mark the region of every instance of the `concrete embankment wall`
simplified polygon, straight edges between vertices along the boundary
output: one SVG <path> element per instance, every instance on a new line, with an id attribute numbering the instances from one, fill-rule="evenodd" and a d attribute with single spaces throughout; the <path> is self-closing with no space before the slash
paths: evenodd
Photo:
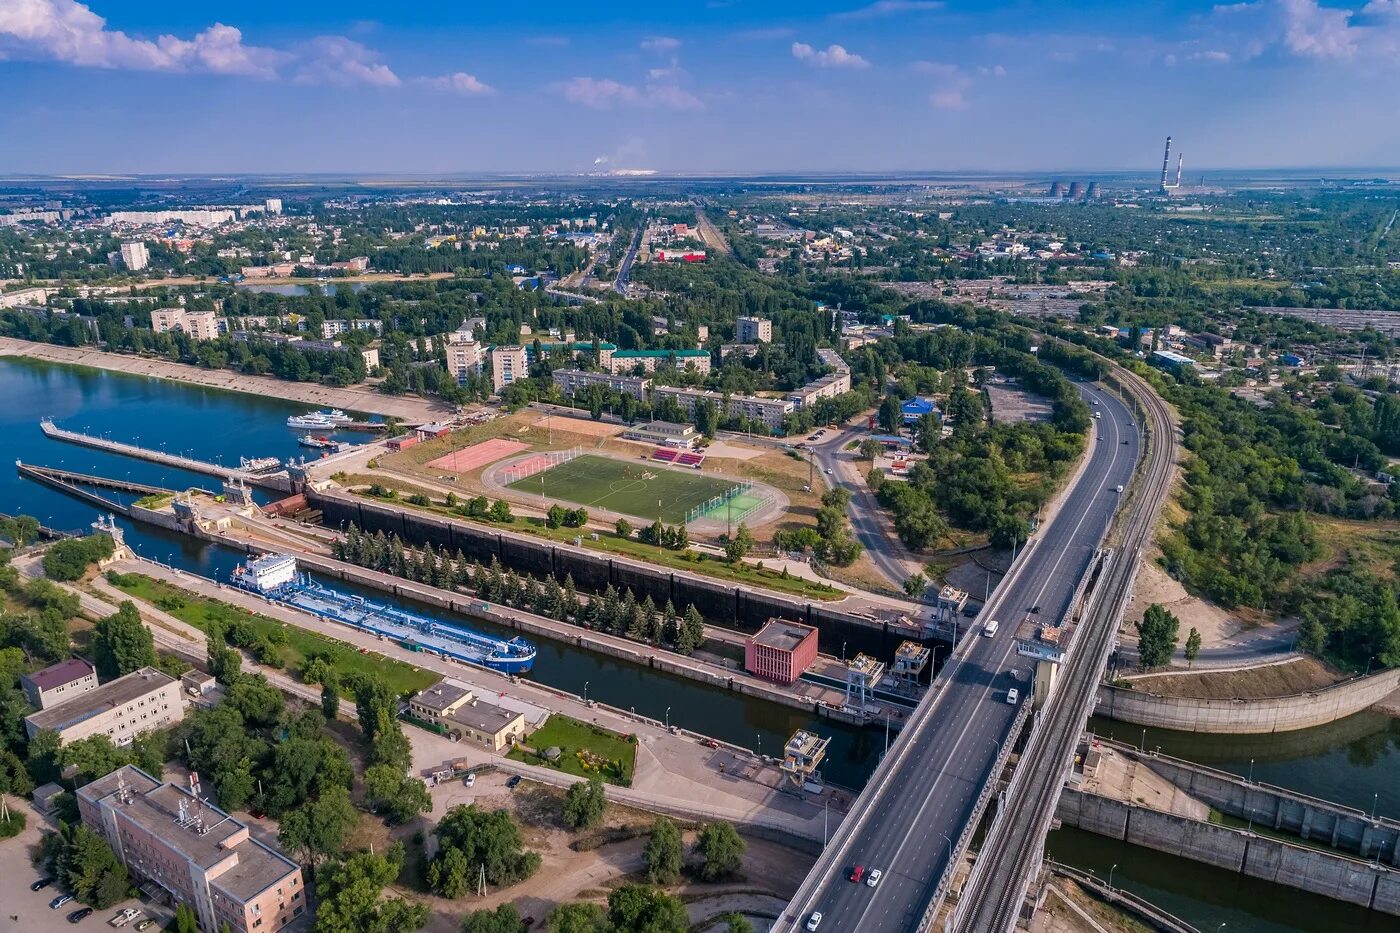
<path id="1" fill-rule="evenodd" d="M 1143 691 L 1104 684 L 1100 686 L 1096 714 L 1139 725 L 1182 731 L 1213 733 L 1254 734 L 1299 730 L 1325 724 L 1347 717 L 1383 700 L 1400 687 L 1400 668 L 1358 678 L 1308 693 L 1265 699 L 1212 699 L 1160 696 Z"/>
<path id="2" fill-rule="evenodd" d="M 822 717 L 850 723 L 850 715 L 819 701 L 796 695 L 747 676 L 712 670 L 705 665 L 663 652 L 655 652 L 646 646 L 603 637 L 586 629 L 516 610 L 484 608 L 480 600 L 395 578 L 312 554 L 297 551 L 298 564 L 328 577 L 373 589 L 554 641 L 567 643 L 628 662 L 710 685 L 723 690 L 788 706 Z M 215 537 L 218 542 L 252 552 L 247 544 L 232 538 Z"/>
<path id="3" fill-rule="evenodd" d="M 1257 835 L 1253 833 L 1157 811 L 1122 801 L 1066 787 L 1061 795 L 1056 815 L 1063 824 L 1286 886 L 1400 916 L 1400 873 L 1390 868 Z"/>
<path id="4" fill-rule="evenodd" d="M 1375 818 L 1363 811 L 1270 785 L 1250 782 L 1236 775 L 1170 757 L 1140 753 L 1126 746 L 1112 743 L 1119 753 L 1133 758 L 1194 798 L 1230 816 L 1353 853 L 1364 859 L 1377 858 L 1383 863 L 1400 868 L 1400 823 L 1384 817 Z"/>
<path id="5" fill-rule="evenodd" d="M 370 502 L 346 493 L 309 491 L 307 497 L 311 507 L 322 510 L 326 527 L 354 524 L 367 531 L 394 534 L 411 543 L 430 543 L 486 564 L 496 558 L 502 566 L 542 577 L 550 574 L 561 581 L 570 575 L 580 590 L 597 593 L 610 585 L 631 590 L 640 601 L 649 595 L 658 606 L 671 601 L 679 608 L 693 603 L 706 619 L 747 632 L 756 632 L 769 618 L 778 617 L 815 626 L 824 644 L 847 643 L 849 653 L 863 651 L 889 658 L 910 633 L 886 622 L 845 612 L 819 603 L 731 584 L 689 573 L 678 572 L 479 525 L 432 516 Z"/>

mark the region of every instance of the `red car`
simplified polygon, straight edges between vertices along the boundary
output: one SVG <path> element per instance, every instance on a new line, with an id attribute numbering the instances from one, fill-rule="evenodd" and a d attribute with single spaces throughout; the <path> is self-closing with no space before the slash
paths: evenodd
<path id="1" fill-rule="evenodd" d="M 851 882 L 860 883 L 863 879 L 866 871 L 862 865 L 856 865 L 851 874 L 850 878 Z"/>

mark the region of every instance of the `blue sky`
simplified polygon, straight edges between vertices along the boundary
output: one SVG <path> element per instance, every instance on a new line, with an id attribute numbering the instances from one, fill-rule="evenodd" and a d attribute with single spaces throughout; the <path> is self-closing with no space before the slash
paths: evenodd
<path id="1" fill-rule="evenodd" d="M 604 2 L 280 2 L 0 0 L 0 173 L 205 172 L 572 172 L 604 167 L 684 172 L 1155 169 L 1163 136 L 1171 132 L 1193 168 L 1400 166 L 1400 0 L 1355 0 L 1349 5 L 1303 0 L 1262 0 L 1235 4 L 931 0 Z"/>

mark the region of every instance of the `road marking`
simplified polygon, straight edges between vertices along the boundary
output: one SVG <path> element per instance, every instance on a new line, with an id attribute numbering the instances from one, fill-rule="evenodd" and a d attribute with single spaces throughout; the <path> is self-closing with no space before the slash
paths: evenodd
<path id="1" fill-rule="evenodd" d="M 904 850 L 922 819 L 925 810 L 947 771 L 943 769 L 935 777 L 912 820 L 907 825 L 907 830 L 889 863 L 896 864 L 900 861 Z M 1108 465 L 1101 474 L 1097 487 L 1089 497 L 1090 505 L 1107 488 L 1109 479 L 1117 464 L 1121 446 L 1118 442 L 1118 423 L 1116 419 L 1110 419 L 1113 438 L 1113 452 Z M 985 702 L 995 680 L 994 674 L 992 680 L 984 687 L 982 693 L 972 701 L 973 710 L 969 712 L 963 726 L 953 744 L 947 760 L 952 761 L 960 749 L 968 731 L 971 727 L 977 706 Z M 1033 604 L 1039 601 L 1045 590 L 1056 576 L 1063 560 L 1071 551 L 1079 548 L 1066 547 L 1060 551 L 1049 573 L 1045 576 Z M 1068 535 L 1070 542 L 1077 538 L 1080 529 L 1093 510 L 1087 507 Z M 860 930 L 866 916 L 877 900 L 878 895 L 867 902 L 865 909 L 857 917 L 855 928 Z M 1015 643 L 1014 636 L 1008 643 L 997 663 L 998 668 L 1003 668 Z M 1012 587 L 998 595 L 995 605 L 998 610 L 1002 608 L 1009 597 Z M 949 677 L 950 682 L 969 658 L 959 657 Z M 883 802 L 883 793 L 870 803 L 873 808 Z M 813 893 L 814 897 L 824 889 L 828 883 L 824 880 Z M 1065 501 L 1064 506 L 1079 493 L 1077 488 Z M 932 719 L 933 708 L 930 706 L 930 716 L 921 723 L 919 728 Z M 1108 521 L 1110 524 L 1117 506 L 1108 513 Z M 847 845 L 854 841 L 853 837 L 847 840 Z M 1100 542 L 1104 532 L 1101 531 L 1098 537 Z M 984 613 L 992 607 L 984 607 Z M 974 651 L 970 651 L 966 654 L 971 655 Z M 913 743 L 911 736 L 910 748 Z M 1005 741 L 1005 735 L 1001 741 Z"/>

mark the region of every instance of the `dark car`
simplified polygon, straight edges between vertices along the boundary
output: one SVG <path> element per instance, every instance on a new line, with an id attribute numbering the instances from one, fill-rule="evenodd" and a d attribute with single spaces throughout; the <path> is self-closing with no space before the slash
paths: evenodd
<path id="1" fill-rule="evenodd" d="M 506 786 L 513 789 L 521 782 L 522 778 L 520 775 L 514 775 L 506 782 Z"/>
<path id="2" fill-rule="evenodd" d="M 53 884 L 54 879 L 49 877 L 43 877 L 32 883 L 30 887 L 31 891 L 39 891 Z"/>
<path id="3" fill-rule="evenodd" d="M 67 920 L 72 924 L 77 924 L 94 912 L 93 907 L 84 907 L 74 911 L 67 916 Z"/>

